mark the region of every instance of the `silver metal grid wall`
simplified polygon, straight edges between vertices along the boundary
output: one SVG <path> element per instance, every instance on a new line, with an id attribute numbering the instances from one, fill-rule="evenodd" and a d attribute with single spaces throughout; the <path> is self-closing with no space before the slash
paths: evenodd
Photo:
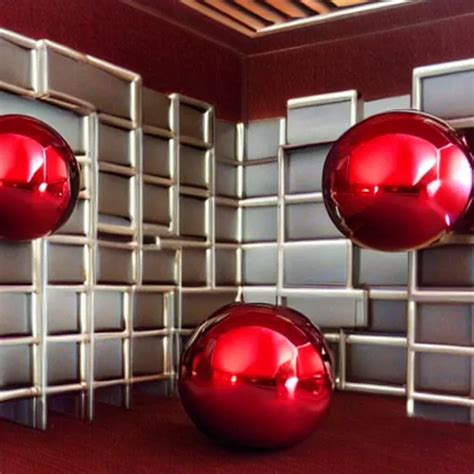
<path id="1" fill-rule="evenodd" d="M 82 168 L 80 201 L 71 219 L 53 236 L 30 243 L 0 243 L 0 322 L 0 416 L 45 429 L 48 409 L 64 410 L 92 420 L 96 399 L 130 407 L 135 385 L 167 393 L 173 390 L 178 359 L 185 338 L 215 309 L 237 299 L 285 304 L 300 310 L 322 327 L 336 354 L 339 389 L 408 396 L 408 414 L 473 421 L 474 375 L 474 257 L 472 236 L 456 236 L 423 252 L 391 254 L 360 249 L 341 236 L 328 217 L 322 201 L 321 172 L 330 144 L 361 118 L 390 109 L 410 107 L 409 95 L 363 103 L 355 90 L 289 100 L 287 117 L 236 124 L 215 120 L 213 106 L 178 94 L 167 96 L 143 87 L 138 75 L 47 41 L 34 41 L 0 29 L 0 113 L 22 113 L 40 118 L 58 130 L 71 145 Z M 413 106 L 438 115 L 461 129 L 474 129 L 474 69 L 472 60 L 414 70 Z"/>

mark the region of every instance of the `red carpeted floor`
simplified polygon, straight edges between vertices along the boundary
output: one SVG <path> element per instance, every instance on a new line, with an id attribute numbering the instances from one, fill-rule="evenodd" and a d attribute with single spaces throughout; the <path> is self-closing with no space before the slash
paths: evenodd
<path id="1" fill-rule="evenodd" d="M 60 415 L 50 415 L 48 432 L 38 432 L 7 422 L 0 422 L 0 474 L 107 473 L 152 474 L 173 473 L 224 473 L 228 474 L 309 473 L 349 474 L 360 473 L 474 474 L 474 427 L 410 419 L 406 419 L 403 400 L 375 396 L 352 394 L 336 394 L 329 416 L 319 430 L 307 441 L 290 449 L 273 453 L 235 452 L 215 445 L 197 431 L 183 412 L 178 401 L 143 398 L 131 412 L 104 405 L 99 408 L 96 422 L 90 424 Z"/>

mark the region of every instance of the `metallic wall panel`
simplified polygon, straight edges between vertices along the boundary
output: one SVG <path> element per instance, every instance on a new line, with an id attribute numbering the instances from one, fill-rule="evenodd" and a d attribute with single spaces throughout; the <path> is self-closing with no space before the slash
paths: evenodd
<path id="1" fill-rule="evenodd" d="M 201 110 L 192 106 L 187 104 L 181 103 L 179 113 L 179 133 L 182 135 L 198 139 L 204 141 L 205 138 L 204 135 L 205 113 Z"/>
<path id="2" fill-rule="evenodd" d="M 31 284 L 33 280 L 32 271 L 33 271 L 32 262 L 32 246 L 31 242 L 10 242 L 5 240 L 0 242 L 0 284 Z M 15 261 L 15 266 L 10 263 Z"/>
<path id="3" fill-rule="evenodd" d="M 184 185 L 193 186 L 207 189 L 209 186 L 209 153 L 205 150 L 200 149 L 184 145 L 180 145 L 180 164 L 179 168 L 180 176 L 180 183 Z"/>
<path id="4" fill-rule="evenodd" d="M 169 178 L 171 177 L 171 165 L 170 161 L 171 145 L 171 140 L 144 134 L 143 137 L 143 173 Z"/>
<path id="5" fill-rule="evenodd" d="M 287 151 L 285 155 L 285 176 L 286 174 L 285 192 L 289 194 L 300 193 L 322 192 L 322 173 L 325 160 L 331 146 L 322 145 L 320 146 L 310 147 L 299 150 Z"/>
<path id="6" fill-rule="evenodd" d="M 268 290 L 266 289 L 264 290 L 257 287 L 244 287 L 243 292 L 243 298 L 245 302 L 250 303 L 257 303 L 276 304 L 277 300 L 277 293 L 276 288 Z"/>
<path id="7" fill-rule="evenodd" d="M 126 249 L 112 248 L 99 245 L 97 253 L 97 282 L 100 284 L 105 284 L 109 283 L 114 284 L 133 284 L 135 280 L 134 278 L 132 260 L 133 255 L 131 250 Z"/>
<path id="8" fill-rule="evenodd" d="M 363 109 L 364 119 L 374 115 L 392 110 L 409 109 L 411 108 L 411 95 L 404 95 L 402 96 L 397 96 L 374 100 L 372 101 L 364 102 Z"/>
<path id="9" fill-rule="evenodd" d="M 351 101 L 345 101 L 302 107 L 288 109 L 287 128 L 287 143 L 292 144 L 318 143 L 337 140 L 341 134 L 351 127 Z"/>
<path id="10" fill-rule="evenodd" d="M 127 219 L 131 219 L 130 204 L 130 198 L 131 188 L 130 178 L 113 174 L 101 172 L 99 175 L 99 191 L 98 195 L 99 207 L 99 213 L 102 214 L 120 217 Z"/>
<path id="11" fill-rule="evenodd" d="M 143 282 L 149 284 L 153 283 L 160 284 L 176 284 L 176 252 L 173 250 L 144 250 L 143 253 L 142 269 L 143 273 Z"/>
<path id="12" fill-rule="evenodd" d="M 245 159 L 250 160 L 273 157 L 277 157 L 280 140 L 280 119 L 271 119 L 269 120 L 253 121 L 247 124 L 245 128 Z"/>
<path id="13" fill-rule="evenodd" d="M 132 358 L 133 362 L 133 375 L 150 375 L 163 373 L 165 368 L 164 365 L 164 346 L 162 337 L 140 337 L 134 339 L 133 344 Z"/>
<path id="14" fill-rule="evenodd" d="M 243 226 L 242 230 L 243 240 L 246 242 L 252 242 L 277 241 L 277 228 L 278 214 L 276 206 L 259 206 L 257 207 L 247 207 L 243 209 Z"/>
<path id="15" fill-rule="evenodd" d="M 433 287 L 467 287 L 472 288 L 474 285 L 474 246 L 466 245 L 451 245 L 426 249 L 418 252 L 418 258 L 419 272 L 418 279 L 420 286 Z"/>
<path id="16" fill-rule="evenodd" d="M 249 197 L 268 196 L 277 195 L 278 191 L 278 164 L 276 160 L 275 162 L 248 166 L 244 166 L 244 196 Z"/>
<path id="17" fill-rule="evenodd" d="M 327 239 L 343 237 L 330 218 L 326 210 L 324 203 L 320 202 L 311 203 L 307 203 L 287 204 L 285 210 L 285 240 L 289 241 L 293 240 L 318 239 Z"/>
<path id="18" fill-rule="evenodd" d="M 219 120 L 216 120 L 215 123 L 216 128 L 215 147 L 215 152 L 217 159 L 222 158 L 232 159 L 236 159 L 237 149 L 237 145 L 236 126 L 235 124 Z"/>
<path id="19" fill-rule="evenodd" d="M 471 338 L 471 330 L 474 326 L 474 305 L 464 304 L 434 304 L 424 303 L 417 306 L 416 342 L 470 346 L 473 342 Z"/>
<path id="20" fill-rule="evenodd" d="M 86 235 L 88 230 L 87 227 L 87 222 L 88 204 L 83 200 L 79 200 L 73 212 L 70 217 L 63 226 L 56 231 L 57 234 L 78 235 Z"/>
<path id="21" fill-rule="evenodd" d="M 452 395 L 460 395 L 469 396 L 471 392 L 471 371 L 472 357 L 454 355 L 430 353 L 417 353 L 415 357 L 415 364 L 417 375 L 415 385 L 416 390 L 440 393 L 448 393 Z"/>
<path id="22" fill-rule="evenodd" d="M 374 332 L 383 333 L 387 333 L 406 334 L 407 330 L 407 302 L 402 300 L 375 300 L 371 299 L 369 302 L 369 329 Z"/>
<path id="23" fill-rule="evenodd" d="M 432 420 L 443 421 L 453 423 L 470 423 L 470 408 L 461 406 L 448 405 L 433 403 L 428 403 L 417 401 L 415 401 L 414 412 L 417 417 L 426 418 Z"/>
<path id="24" fill-rule="evenodd" d="M 182 264 L 181 273 L 182 285 L 187 286 L 205 286 L 207 282 L 207 249 L 184 248 L 182 251 Z"/>
<path id="25" fill-rule="evenodd" d="M 7 336 L 24 336 L 31 335 L 32 331 L 31 310 L 31 295 L 20 293 L 0 293 L 0 337 Z"/>
<path id="26" fill-rule="evenodd" d="M 437 116 L 444 119 L 451 119 L 467 117 L 472 117 L 474 109 L 474 70 L 463 71 L 423 78 L 421 86 L 422 92 L 421 99 L 423 111 Z"/>
<path id="27" fill-rule="evenodd" d="M 381 383 L 399 385 L 404 385 L 406 381 L 406 350 L 402 347 L 363 344 L 348 344 L 346 349 L 347 353 L 347 380 L 352 382 L 371 383 Z"/>
<path id="28" fill-rule="evenodd" d="M 0 81 L 22 88 L 32 90 L 34 86 L 32 79 L 33 77 L 33 54 L 31 49 L 27 49 L 19 45 L 13 43 L 3 38 L 0 38 L 0 56 L 2 60 L 0 63 Z"/>
<path id="29" fill-rule="evenodd" d="M 48 334 L 52 335 L 59 334 L 75 334 L 79 333 L 81 329 L 80 324 L 80 303 L 78 293 L 72 291 L 56 290 L 50 287 L 47 294 L 48 322 Z"/>
<path id="30" fill-rule="evenodd" d="M 85 282 L 87 276 L 86 271 L 85 255 L 84 246 L 50 243 L 48 250 L 48 276 L 49 282 L 57 284 L 62 284 L 81 283 Z"/>
<path id="31" fill-rule="evenodd" d="M 289 246 L 284 249 L 284 284 L 291 286 L 325 285 L 337 285 L 342 286 L 346 284 L 347 278 L 347 264 L 349 243 L 341 239 L 341 241 L 327 242 L 323 242 L 316 244 L 305 244 Z"/>
<path id="32" fill-rule="evenodd" d="M 170 188 L 155 185 L 147 183 L 143 183 L 143 213 L 142 217 L 144 222 L 148 223 L 159 224 L 168 226 L 171 218 L 170 211 Z"/>
<path id="33" fill-rule="evenodd" d="M 217 242 L 237 242 L 238 234 L 238 210 L 236 207 L 220 205 L 215 205 L 215 219 L 216 221 L 215 238 Z"/>
<path id="34" fill-rule="evenodd" d="M 344 295 L 331 293 L 330 291 L 314 293 L 295 293 L 282 291 L 282 294 L 285 300 L 286 305 L 295 309 L 303 313 L 315 324 L 324 328 L 355 327 L 364 327 L 367 323 L 367 306 L 366 301 L 363 295 L 352 295 L 348 294 Z"/>
<path id="35" fill-rule="evenodd" d="M 56 342 L 52 343 L 49 343 L 48 348 L 47 360 L 48 366 L 48 385 L 54 385 L 72 383 L 80 381 L 79 366 L 79 345 L 74 342 Z"/>
<path id="36" fill-rule="evenodd" d="M 408 255 L 404 252 L 383 252 L 367 249 L 357 248 L 354 253 L 356 262 L 355 267 L 355 279 L 358 285 L 389 286 L 393 285 L 403 286 L 407 286 L 408 270 Z"/>
<path id="37" fill-rule="evenodd" d="M 120 331 L 124 329 L 124 319 L 123 294 L 119 292 L 105 291 L 96 291 L 94 297 L 94 328 L 95 332 L 116 331 Z"/>
<path id="38" fill-rule="evenodd" d="M 216 162 L 215 167 L 216 179 L 216 195 L 220 196 L 233 197 L 237 197 L 237 167 L 235 166 L 220 162 Z"/>
<path id="39" fill-rule="evenodd" d="M 99 111 L 112 115 L 130 120 L 134 120 L 131 104 L 132 93 L 129 81 L 120 78 L 87 62 L 79 61 L 55 51 L 48 47 L 48 57 L 47 66 L 49 91 L 54 91 L 71 96 L 96 106 Z"/>
<path id="40" fill-rule="evenodd" d="M 123 370 L 124 366 L 123 355 L 123 344 L 121 339 L 100 340 L 96 338 L 94 345 L 94 380 L 107 380 L 123 378 Z"/>
<path id="41" fill-rule="evenodd" d="M 243 249 L 242 258 L 243 284 L 248 285 L 275 285 L 277 281 L 277 248 L 276 244 L 271 246 L 262 246 L 247 248 Z"/>
<path id="42" fill-rule="evenodd" d="M 33 385 L 33 380 L 32 376 L 33 372 L 32 367 L 32 348 L 28 345 L 20 344 L 22 345 L 14 345 L 0 346 L 0 389 L 10 389 L 24 387 L 28 387 Z"/>
<path id="43" fill-rule="evenodd" d="M 159 293 L 135 292 L 133 303 L 133 316 L 134 314 L 133 326 L 135 330 L 158 329 L 166 326 L 164 307 L 164 295 Z"/>
<path id="44" fill-rule="evenodd" d="M 101 161 L 127 166 L 131 166 L 132 164 L 131 154 L 130 131 L 100 123 L 99 127 L 98 144 L 99 142 L 98 159 Z"/>
<path id="45" fill-rule="evenodd" d="M 194 293 L 196 292 L 182 294 L 182 328 L 191 328 L 197 326 L 211 315 L 214 311 L 227 304 L 234 302 L 237 295 L 237 291 L 221 292 L 204 292 Z"/>
<path id="46" fill-rule="evenodd" d="M 0 92 L 0 112 L 2 115 L 7 114 L 20 114 L 32 116 L 45 122 L 59 132 L 68 143 L 72 149 L 77 154 L 83 154 L 87 151 L 83 132 L 84 122 L 82 117 L 70 111 L 59 108 L 40 101 L 34 101 L 4 92 Z"/>
<path id="47" fill-rule="evenodd" d="M 203 238 L 207 236 L 206 215 L 206 199 L 202 199 L 188 196 L 180 195 L 180 234 L 184 236 L 195 237 L 199 237 Z"/>
<path id="48" fill-rule="evenodd" d="M 218 286 L 233 286 L 237 285 L 237 251 L 234 249 L 215 249 L 215 284 Z"/>
<path id="49" fill-rule="evenodd" d="M 171 103 L 171 99 L 166 95 L 145 87 L 142 87 L 142 102 L 143 122 L 144 124 L 163 129 L 170 130 L 171 128 L 170 112 Z"/>

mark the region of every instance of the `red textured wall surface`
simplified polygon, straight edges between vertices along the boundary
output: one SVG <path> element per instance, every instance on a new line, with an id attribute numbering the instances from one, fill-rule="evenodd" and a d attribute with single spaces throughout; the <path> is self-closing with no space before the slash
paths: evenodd
<path id="1" fill-rule="evenodd" d="M 155 9 L 153 13 L 137 9 L 138 3 L 127 4 L 118 0 L 0 0 L 0 27 L 12 30 L 35 39 L 46 38 L 129 69 L 141 74 L 145 85 L 163 92 L 179 92 L 214 104 L 219 116 L 231 120 L 238 120 L 241 116 L 241 83 L 242 61 L 240 52 L 231 45 L 236 33 L 221 31 L 218 24 L 214 30 L 206 19 L 196 21 L 191 14 L 185 23 L 178 25 L 173 16 L 175 0 L 154 0 L 162 8 L 169 7 L 169 15 L 162 14 L 161 10 Z"/>
<path id="2" fill-rule="evenodd" d="M 36 38 L 47 38 L 138 72 L 143 76 L 145 85 L 164 92 L 180 92 L 214 104 L 219 117 L 230 120 L 255 119 L 284 115 L 287 98 L 356 88 L 366 100 L 410 92 L 412 69 L 417 66 L 474 56 L 474 0 L 427 0 L 407 6 L 320 24 L 255 39 L 250 39 L 222 26 L 173 0 L 0 0 L 0 26 Z"/>
<path id="3" fill-rule="evenodd" d="M 259 38 L 253 50 L 244 60 L 244 116 L 248 119 L 257 119 L 285 114 L 286 101 L 290 98 L 350 89 L 357 89 L 366 100 L 410 93 L 413 67 L 466 58 L 474 56 L 474 0 L 427 0 L 421 3 L 321 24 L 280 34 Z"/>

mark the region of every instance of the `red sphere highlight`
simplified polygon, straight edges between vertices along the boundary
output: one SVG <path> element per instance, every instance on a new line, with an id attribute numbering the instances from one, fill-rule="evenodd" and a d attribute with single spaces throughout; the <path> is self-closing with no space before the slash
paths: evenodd
<path id="1" fill-rule="evenodd" d="M 473 159 L 466 145 L 449 126 L 439 119 L 425 114 L 408 111 L 398 111 L 378 115 L 367 119 L 351 128 L 333 146 L 326 160 L 323 172 L 323 194 L 326 207 L 331 218 L 341 232 L 360 246 L 385 251 L 401 251 L 425 247 L 435 242 L 451 231 L 456 223 L 471 205 L 473 185 Z"/>
<path id="2" fill-rule="evenodd" d="M 63 138 L 52 128 L 40 121 L 31 117 L 16 115 L 0 116 L 0 238 L 23 241 L 35 239 L 52 233 L 64 224 L 70 216 L 77 201 L 79 190 L 79 167 L 72 151 Z"/>
<path id="3" fill-rule="evenodd" d="M 208 320 L 199 327 L 189 342 L 182 356 L 179 371 L 179 390 L 182 402 L 189 416 L 202 431 L 218 441 L 235 446 L 272 449 L 293 445 L 309 436 L 320 423 L 329 406 L 333 385 L 333 377 L 329 350 L 321 333 L 307 318 L 292 309 L 261 304 L 233 304 L 220 309 Z"/>

